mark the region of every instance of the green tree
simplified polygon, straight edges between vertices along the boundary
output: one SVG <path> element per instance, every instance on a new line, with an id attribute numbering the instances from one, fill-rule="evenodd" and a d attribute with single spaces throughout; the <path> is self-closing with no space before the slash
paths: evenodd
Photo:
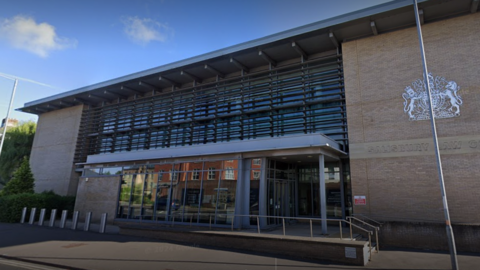
<path id="1" fill-rule="evenodd" d="M 13 177 L 6 185 L 3 189 L 0 194 L 3 195 L 9 195 L 25 193 L 34 193 L 34 178 L 30 168 L 29 161 L 25 156 L 20 166 L 14 173 Z"/>
<path id="2" fill-rule="evenodd" d="M 11 178 L 13 173 L 20 165 L 24 157 L 29 157 L 30 155 L 31 149 L 36 128 L 36 123 L 32 121 L 20 123 L 17 127 L 9 128 L 8 127 L 2 151 L 0 157 L 0 183 L 6 184 Z"/>

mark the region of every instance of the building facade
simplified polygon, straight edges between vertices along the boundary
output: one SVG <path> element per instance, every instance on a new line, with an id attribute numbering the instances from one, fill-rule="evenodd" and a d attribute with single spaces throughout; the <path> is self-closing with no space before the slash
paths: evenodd
<path id="1" fill-rule="evenodd" d="M 301 27 L 218 51 L 28 103 L 20 110 L 40 115 L 31 158 L 37 191 L 53 189 L 56 193 L 77 195 L 76 210 L 100 209 L 114 219 L 152 222 L 179 221 L 231 226 L 233 215 L 242 217 L 234 220 L 236 227 L 257 226 L 257 219 L 265 227 L 277 225 L 274 216 L 341 219 L 354 213 L 385 221 L 420 222 L 438 223 L 444 220 L 430 125 L 426 111 L 426 99 L 418 40 L 411 1 L 396 1 Z M 480 223 L 476 210 L 479 206 L 480 184 L 476 176 L 480 167 L 479 101 L 480 93 L 478 35 L 480 20 L 477 1 L 434 1 L 420 2 L 421 17 L 443 165 L 452 222 L 456 224 Z M 271 218 L 255 219 L 259 215 Z"/>

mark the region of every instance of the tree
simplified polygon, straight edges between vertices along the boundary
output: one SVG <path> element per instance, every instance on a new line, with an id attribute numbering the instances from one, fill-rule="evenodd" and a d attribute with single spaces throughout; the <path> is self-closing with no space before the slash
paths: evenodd
<path id="1" fill-rule="evenodd" d="M 1 195 L 8 195 L 24 193 L 34 193 L 34 178 L 30 168 L 28 157 L 24 157 L 22 162 L 20 166 L 14 173 L 13 177 L 6 185 L 1 192 Z"/>
<path id="2" fill-rule="evenodd" d="M 36 128 L 36 122 L 31 121 L 20 123 L 17 127 L 9 128 L 8 127 L 2 151 L 0 157 L 0 183 L 6 184 L 10 179 L 12 177 L 12 173 L 19 167 L 24 157 L 29 157 L 30 155 Z"/>

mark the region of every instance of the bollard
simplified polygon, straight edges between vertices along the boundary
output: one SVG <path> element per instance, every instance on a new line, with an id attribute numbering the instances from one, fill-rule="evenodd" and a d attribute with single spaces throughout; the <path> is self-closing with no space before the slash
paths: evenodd
<path id="1" fill-rule="evenodd" d="M 106 229 L 107 219 L 108 215 L 107 213 L 103 213 L 101 217 L 101 219 L 99 233 L 105 233 Z"/>
<path id="2" fill-rule="evenodd" d="M 25 223 L 26 214 L 27 210 L 27 207 L 24 207 L 22 210 L 22 214 L 20 223 L 23 223 L 21 224 Z"/>
<path id="3" fill-rule="evenodd" d="M 32 208 L 30 213 L 29 224 L 32 225 L 33 225 L 35 217 L 36 209 L 37 208 Z"/>
<path id="4" fill-rule="evenodd" d="M 71 228 L 72 230 L 76 230 L 78 225 L 79 211 L 74 211 L 74 214 L 73 215 Z"/>
<path id="5" fill-rule="evenodd" d="M 91 218 L 92 216 L 92 212 L 87 212 L 87 214 L 85 220 L 84 227 L 84 231 L 89 231 L 90 227 Z"/>
<path id="6" fill-rule="evenodd" d="M 43 226 L 43 224 L 44 222 L 46 209 L 44 207 L 42 210 L 41 208 L 40 215 L 38 223 L 39 226 Z"/>
<path id="7" fill-rule="evenodd" d="M 50 220 L 49 223 L 49 227 L 54 227 L 55 223 L 56 215 L 57 210 L 56 209 L 52 209 L 51 212 Z"/>
<path id="8" fill-rule="evenodd" d="M 282 218 L 283 233 L 284 237 L 286 235 L 285 228 L 285 218 Z"/>
<path id="9" fill-rule="evenodd" d="M 65 226 L 67 218 L 68 210 L 63 210 L 62 213 L 61 218 L 60 225 L 59 227 L 63 229 L 64 227 L 65 229 Z"/>

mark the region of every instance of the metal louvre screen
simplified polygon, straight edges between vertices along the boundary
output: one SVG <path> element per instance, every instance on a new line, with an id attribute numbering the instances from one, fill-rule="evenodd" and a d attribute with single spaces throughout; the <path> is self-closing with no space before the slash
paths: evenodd
<path id="1" fill-rule="evenodd" d="M 85 162 L 87 155 L 185 146 L 270 137 L 286 136 L 294 134 L 322 133 L 338 141 L 345 148 L 347 143 L 346 116 L 342 60 L 340 54 L 266 71 L 258 72 L 213 83 L 156 95 L 120 103 L 91 108 L 84 110 L 78 138 L 75 162 Z"/>

